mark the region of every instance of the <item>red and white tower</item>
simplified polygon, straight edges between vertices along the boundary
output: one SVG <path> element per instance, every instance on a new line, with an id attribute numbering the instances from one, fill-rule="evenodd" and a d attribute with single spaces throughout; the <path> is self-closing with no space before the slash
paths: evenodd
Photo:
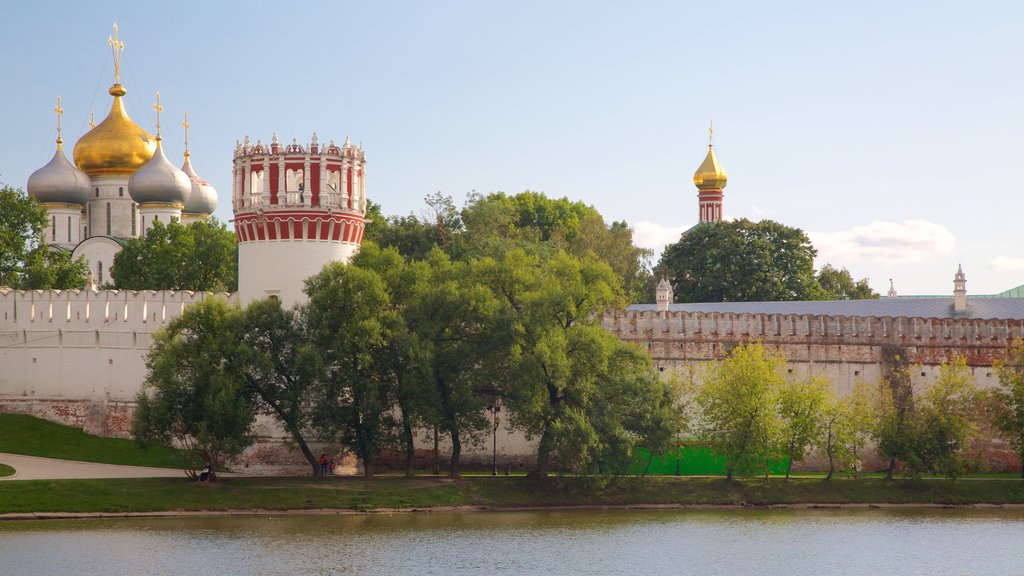
<path id="1" fill-rule="evenodd" d="M 289 145 L 280 145 L 275 134 L 269 147 L 258 140 L 254 146 L 247 138 L 235 148 L 232 199 L 234 225 L 239 245 L 239 295 L 243 303 L 259 298 L 276 297 L 287 307 L 304 300 L 303 288 L 305 279 L 319 272 L 325 264 L 334 261 L 348 261 L 358 250 L 364 233 L 366 204 L 365 181 L 365 153 L 362 148 L 351 145 L 348 140 L 340 147 L 332 142 L 324 147 L 319 145 L 315 133 L 307 147 L 294 141 Z"/>
<path id="2" fill-rule="evenodd" d="M 714 222 L 722 221 L 723 190 L 727 183 L 727 175 L 720 165 L 714 153 L 712 140 L 713 132 L 713 126 L 709 130 L 709 140 L 707 156 L 695 173 L 693 179 L 695 185 L 698 189 L 699 207 L 699 223 Z"/>

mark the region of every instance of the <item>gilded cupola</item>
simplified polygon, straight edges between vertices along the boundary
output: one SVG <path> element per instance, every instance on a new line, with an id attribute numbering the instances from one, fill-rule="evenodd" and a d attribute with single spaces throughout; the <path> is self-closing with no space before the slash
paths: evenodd
<path id="1" fill-rule="evenodd" d="M 713 128 L 709 130 L 709 138 L 708 151 L 704 160 L 695 173 L 693 179 L 694 184 L 698 189 L 705 190 L 721 190 L 727 185 L 727 175 L 720 165 L 714 152 L 711 136 L 713 133 Z"/>
<path id="2" fill-rule="evenodd" d="M 117 39 L 117 27 L 115 23 L 114 30 L 115 34 L 109 41 L 114 53 L 115 84 L 108 91 L 113 98 L 112 106 L 108 115 L 101 123 L 90 130 L 76 144 L 73 155 L 75 163 L 82 171 L 91 176 L 108 175 L 130 175 L 149 161 L 155 153 L 156 143 L 151 135 L 133 122 L 126 113 L 122 100 L 127 91 L 119 81 L 119 58 L 125 44 Z"/>

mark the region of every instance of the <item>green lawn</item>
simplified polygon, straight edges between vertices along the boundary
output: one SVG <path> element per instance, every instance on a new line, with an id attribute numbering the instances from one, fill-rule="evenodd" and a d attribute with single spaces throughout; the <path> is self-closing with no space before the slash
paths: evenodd
<path id="1" fill-rule="evenodd" d="M 767 484 L 759 479 L 728 482 L 720 478 L 597 478 L 557 477 L 539 481 L 518 477 L 469 477 L 456 482 L 438 477 L 403 478 L 389 477 L 366 480 L 344 477 L 231 478 L 205 485 L 181 478 L 99 480 L 17 481 L 0 482 L 0 512 L 137 512 L 174 510 L 289 509 L 330 509 L 363 510 L 379 508 L 417 508 L 472 505 L 505 507 L 639 505 L 646 504 L 709 505 L 835 504 L 844 503 L 939 504 L 1024 504 L 1024 481 L 999 479 L 946 481 L 942 480 L 917 480 L 839 479 L 828 482 L 818 479 L 770 480 Z"/>
<path id="2" fill-rule="evenodd" d="M 92 436 L 79 429 L 61 425 L 26 415 L 0 413 L 0 452 L 101 463 L 142 466 L 180 468 L 183 462 L 177 452 L 169 449 L 156 447 L 141 449 L 130 440 Z"/>
<path id="3" fill-rule="evenodd" d="M 10 476 L 16 472 L 15 469 L 7 465 L 0 463 L 0 478 Z"/>

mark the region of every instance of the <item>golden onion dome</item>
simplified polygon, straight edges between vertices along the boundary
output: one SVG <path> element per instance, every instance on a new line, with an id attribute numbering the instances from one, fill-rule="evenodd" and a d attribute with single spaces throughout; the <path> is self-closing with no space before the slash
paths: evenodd
<path id="1" fill-rule="evenodd" d="M 709 144 L 707 156 L 694 174 L 693 181 L 696 187 L 701 190 L 722 189 L 727 185 L 727 174 L 721 167 L 714 153 L 713 145 Z"/>
<path id="2" fill-rule="evenodd" d="M 120 83 L 116 83 L 108 91 L 114 98 L 110 113 L 102 122 L 83 136 L 76 144 L 73 155 L 75 163 L 82 171 L 91 176 L 104 175 L 130 175 L 148 162 L 153 156 L 156 150 L 156 143 L 153 137 L 130 119 L 124 109 L 122 98 L 127 92 Z"/>

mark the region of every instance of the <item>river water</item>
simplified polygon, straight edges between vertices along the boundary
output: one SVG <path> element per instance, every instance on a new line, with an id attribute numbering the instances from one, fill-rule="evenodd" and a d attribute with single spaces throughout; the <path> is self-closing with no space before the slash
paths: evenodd
<path id="1" fill-rule="evenodd" d="M 729 510 L 721 511 L 602 511 L 435 513 L 341 516 L 274 516 L 0 522 L 0 575 L 38 575 L 63 574 L 116 576 L 249 574 L 256 575 L 541 575 L 582 574 L 609 575 L 793 575 L 858 574 L 943 575 L 1024 574 L 1024 510 L 977 511 L 967 510 Z"/>

